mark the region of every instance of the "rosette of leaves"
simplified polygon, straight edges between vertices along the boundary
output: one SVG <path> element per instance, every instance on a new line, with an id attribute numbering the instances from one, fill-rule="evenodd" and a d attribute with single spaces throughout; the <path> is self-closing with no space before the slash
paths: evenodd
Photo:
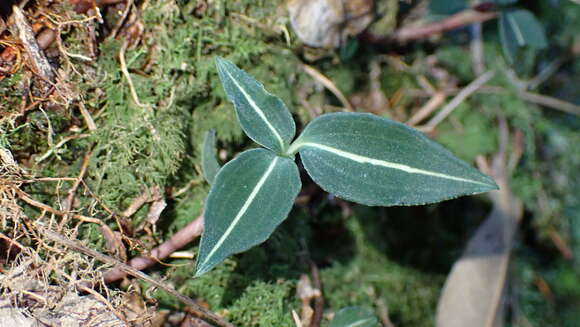
<path id="1" fill-rule="evenodd" d="M 419 205 L 497 189 L 494 181 L 454 156 L 448 151 L 419 132 L 401 123 L 366 113 L 334 113 L 322 115 L 309 123 L 299 137 L 295 139 L 296 128 L 292 116 L 281 99 L 267 92 L 262 84 L 227 60 L 215 58 L 219 76 L 228 98 L 234 105 L 237 117 L 245 133 L 263 148 L 246 150 L 220 168 L 215 160 L 214 140 L 211 133 L 205 141 L 202 167 L 209 169 L 204 174 L 212 185 L 206 202 L 204 224 L 196 270 L 196 276 L 206 273 L 230 255 L 244 251 L 266 240 L 280 223 L 287 217 L 301 188 L 299 170 L 294 158 L 299 153 L 304 167 L 313 180 L 325 190 L 343 199 L 371 206 Z"/>

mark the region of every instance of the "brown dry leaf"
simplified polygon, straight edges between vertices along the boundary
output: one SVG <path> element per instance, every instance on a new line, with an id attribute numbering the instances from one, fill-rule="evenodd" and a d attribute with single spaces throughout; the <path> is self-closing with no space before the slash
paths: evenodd
<path id="1" fill-rule="evenodd" d="M 480 327 L 502 326 L 504 307 L 503 302 L 511 250 L 517 225 L 522 216 L 522 202 L 511 193 L 508 183 L 505 155 L 505 148 L 507 129 L 504 123 L 500 122 L 500 130 L 504 136 L 503 148 L 494 160 L 491 173 L 501 189 L 490 193 L 493 204 L 492 211 L 470 240 L 462 256 L 454 265 L 447 279 L 438 304 L 436 322 L 439 327 Z"/>

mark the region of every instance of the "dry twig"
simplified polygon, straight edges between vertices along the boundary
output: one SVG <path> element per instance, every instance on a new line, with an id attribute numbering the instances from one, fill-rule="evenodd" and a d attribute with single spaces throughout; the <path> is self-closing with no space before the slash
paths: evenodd
<path id="1" fill-rule="evenodd" d="M 305 72 L 313 78 L 320 83 L 335 95 L 339 100 L 342 104 L 345 109 L 350 112 L 354 111 L 352 104 L 348 100 L 344 95 L 336 86 L 331 80 L 311 66 L 304 64 L 303 67 Z"/>
<path id="2" fill-rule="evenodd" d="M 446 18 L 440 21 L 425 25 L 419 26 L 412 26 L 400 29 L 393 34 L 392 38 L 397 42 L 402 43 L 414 40 L 424 39 L 433 35 L 456 29 L 460 27 L 475 23 L 479 23 L 496 18 L 498 13 L 494 11 L 489 11 L 485 12 L 469 9 Z"/>
<path id="3" fill-rule="evenodd" d="M 69 213 L 58 210 L 51 207 L 45 204 L 40 202 L 33 199 L 24 192 L 17 188 L 14 188 L 14 190 L 17 194 L 19 198 L 28 204 L 32 206 L 51 213 L 56 215 L 63 216 L 69 215 Z M 102 221 L 96 218 L 88 217 L 83 215 L 75 214 L 70 215 L 70 216 L 80 221 L 102 225 L 103 223 Z"/>
<path id="4" fill-rule="evenodd" d="M 535 93 L 522 91 L 518 93 L 524 100 L 530 102 L 553 109 L 572 114 L 576 115 L 580 115 L 580 106 L 552 97 Z"/>
<path id="5" fill-rule="evenodd" d="M 131 259 L 127 264 L 134 269 L 142 270 L 155 264 L 167 257 L 177 250 L 181 248 L 195 239 L 203 232 L 203 216 L 200 216 L 185 227 L 173 235 L 170 239 L 151 251 L 150 256 L 141 256 Z M 128 272 L 118 267 L 105 273 L 104 278 L 105 282 L 109 283 L 117 281 L 125 277 Z"/>
<path id="6" fill-rule="evenodd" d="M 478 89 L 486 83 L 494 76 L 495 72 L 493 71 L 488 71 L 480 76 L 469 84 L 464 88 L 446 105 L 424 126 L 418 129 L 428 132 L 432 131 L 434 128 L 450 114 L 452 113 L 454 109 L 458 106 L 464 101 Z"/>
<path id="7" fill-rule="evenodd" d="M 159 281 L 138 270 L 111 257 L 98 252 L 85 246 L 74 240 L 71 240 L 64 237 L 39 224 L 35 224 L 35 227 L 42 232 L 45 237 L 59 244 L 76 251 L 92 257 L 102 262 L 113 265 L 124 272 L 149 283 L 156 287 L 164 290 L 182 302 L 195 310 L 195 313 L 205 320 L 223 327 L 235 327 L 233 325 L 217 315 L 201 306 L 193 300 L 177 292 L 174 288 Z"/>

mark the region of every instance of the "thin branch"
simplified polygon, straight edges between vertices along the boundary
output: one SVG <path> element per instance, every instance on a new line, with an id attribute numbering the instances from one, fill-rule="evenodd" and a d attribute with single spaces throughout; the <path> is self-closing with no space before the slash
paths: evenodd
<path id="1" fill-rule="evenodd" d="M 348 100 L 344 95 L 336 86 L 331 80 L 311 66 L 304 64 L 303 67 L 305 72 L 313 78 L 320 83 L 335 95 L 339 100 L 342 104 L 345 109 L 350 112 L 354 111 L 352 104 Z"/>
<path id="2" fill-rule="evenodd" d="M 576 115 L 580 115 L 580 106 L 552 97 L 535 93 L 522 91 L 518 93 L 525 101 L 531 102 L 536 104 L 554 109 L 568 113 Z"/>
<path id="3" fill-rule="evenodd" d="M 446 105 L 423 127 L 420 129 L 427 132 L 431 131 L 452 112 L 458 106 L 493 77 L 495 73 L 494 71 L 488 71 L 480 76 L 469 84 L 464 88 Z"/>
<path id="4" fill-rule="evenodd" d="M 41 231 L 44 236 L 53 241 L 66 247 L 94 258 L 102 262 L 113 265 L 126 273 L 143 280 L 153 285 L 158 288 L 162 289 L 193 309 L 203 319 L 207 321 L 223 327 L 234 327 L 234 325 L 201 306 L 193 300 L 188 297 L 181 294 L 172 287 L 157 280 L 138 270 L 111 257 L 98 252 L 83 245 L 77 241 L 68 239 L 37 223 L 35 226 Z"/>
<path id="5" fill-rule="evenodd" d="M 311 260 L 309 261 L 312 278 L 314 288 L 320 290 L 320 296 L 314 297 L 314 310 L 311 322 L 309 327 L 319 327 L 322 321 L 324 310 L 324 298 L 322 294 L 322 288 L 319 270 L 317 266 L 314 261 Z"/>
<path id="6" fill-rule="evenodd" d="M 409 125 L 413 126 L 421 122 L 439 107 L 445 100 L 447 96 L 444 92 L 437 92 L 405 123 Z"/>
<path id="7" fill-rule="evenodd" d="M 132 79 L 128 70 L 127 67 L 125 59 L 125 52 L 128 46 L 128 42 L 126 40 L 122 45 L 119 52 L 120 68 L 129 85 L 130 93 L 132 97 L 134 102 L 140 107 L 147 107 L 147 105 L 141 103 L 138 96 L 133 83 Z"/>
<path id="8" fill-rule="evenodd" d="M 156 264 L 162 259 L 166 258 L 174 252 L 186 245 L 201 235 L 203 228 L 203 216 L 200 216 L 176 233 L 168 240 L 156 248 L 152 250 L 149 256 L 140 256 L 132 259 L 126 264 L 135 269 L 142 270 Z M 109 271 L 104 274 L 104 279 L 106 283 L 109 283 L 117 281 L 125 277 L 127 272 L 118 267 Z"/>
<path id="9" fill-rule="evenodd" d="M 468 25 L 475 23 L 479 23 L 496 18 L 499 14 L 494 11 L 485 12 L 469 9 L 468 9 L 437 22 L 420 26 L 412 26 L 400 29 L 393 34 L 392 39 L 400 43 L 404 43 L 410 41 L 424 39 L 433 35 L 456 29 Z"/>
<path id="10" fill-rule="evenodd" d="M 15 192 L 18 194 L 19 198 L 25 202 L 30 205 L 51 213 L 61 216 L 70 215 L 69 213 L 58 210 L 51 207 L 45 204 L 35 200 L 30 197 L 24 192 L 17 188 L 14 188 Z M 99 219 L 77 214 L 72 214 L 70 216 L 78 220 L 85 222 L 93 223 L 101 225 L 104 223 Z"/>
<path id="11" fill-rule="evenodd" d="M 78 135 L 73 135 L 65 137 L 58 143 L 54 146 L 49 149 L 46 153 L 39 157 L 34 160 L 38 163 L 44 160 L 50 156 L 54 151 L 61 147 L 69 141 L 76 139 L 85 138 L 91 136 L 88 134 L 76 134 Z"/>

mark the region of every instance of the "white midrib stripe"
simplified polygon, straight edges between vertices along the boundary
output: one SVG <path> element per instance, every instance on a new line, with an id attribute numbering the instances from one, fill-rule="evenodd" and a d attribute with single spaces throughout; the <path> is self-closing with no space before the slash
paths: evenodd
<path id="1" fill-rule="evenodd" d="M 259 116 L 263 120 L 279 142 L 281 149 L 284 149 L 284 143 L 281 137 L 278 132 L 270 122 L 267 118 L 264 113 L 252 99 L 250 96 L 240 84 L 233 77 L 226 69 L 224 71 L 230 79 L 240 91 L 248 101 L 250 105 Z"/>
<path id="2" fill-rule="evenodd" d="M 366 323 L 375 319 L 373 318 L 368 318 L 363 320 L 362 320 L 354 322 L 354 323 L 344 326 L 346 327 L 356 327 L 361 326 Z"/>
<path id="3" fill-rule="evenodd" d="M 301 143 L 299 147 L 307 146 L 317 148 L 360 163 L 366 163 L 378 166 L 400 170 L 412 174 L 419 174 L 442 178 L 447 179 L 464 182 L 482 185 L 488 185 L 488 184 L 472 180 L 449 175 L 425 170 L 419 169 L 402 164 L 399 164 L 381 160 L 366 157 L 317 143 L 306 142 L 308 143 Z"/>
<path id="4" fill-rule="evenodd" d="M 237 214 L 230 225 L 218 241 L 214 246 L 203 262 L 200 266 L 204 266 L 211 258 L 222 245 L 232 232 L 242 217 L 246 212 L 253 201 L 273 170 L 277 162 L 278 158 L 276 156 L 269 166 L 264 174 L 260 179 L 254 188 Z"/>
<path id="5" fill-rule="evenodd" d="M 525 41 L 521 31 L 514 19 L 511 15 L 507 17 L 508 19 L 509 24 L 511 25 L 517 40 L 519 46 L 523 46 L 525 45 Z"/>

